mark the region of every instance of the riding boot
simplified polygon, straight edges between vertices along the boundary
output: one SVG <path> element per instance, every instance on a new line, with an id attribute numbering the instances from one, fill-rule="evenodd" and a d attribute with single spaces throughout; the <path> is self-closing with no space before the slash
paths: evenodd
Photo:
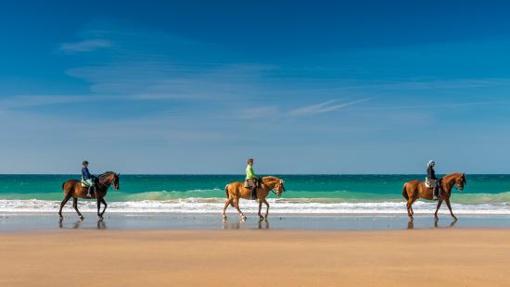
<path id="1" fill-rule="evenodd" d="M 438 200 L 439 198 L 439 186 L 435 186 L 434 191 L 434 200 Z"/>
<path id="2" fill-rule="evenodd" d="M 89 198 L 93 197 L 92 196 L 91 194 L 92 192 L 93 186 L 89 186 L 88 188 L 87 195 L 85 195 Z"/>
<path id="3" fill-rule="evenodd" d="M 251 192 L 251 196 L 253 200 L 256 200 L 257 198 L 257 194 L 256 190 L 257 192 L 257 187 L 254 187 Z"/>

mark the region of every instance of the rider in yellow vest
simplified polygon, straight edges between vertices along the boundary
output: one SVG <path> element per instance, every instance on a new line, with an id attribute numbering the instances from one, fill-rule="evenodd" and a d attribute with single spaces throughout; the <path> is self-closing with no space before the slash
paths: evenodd
<path id="1" fill-rule="evenodd" d="M 257 198 L 256 191 L 258 184 L 258 179 L 255 174 L 253 168 L 254 160 L 252 159 L 248 159 L 247 164 L 246 170 L 245 187 L 250 189 L 251 193 L 252 199 L 256 199 Z"/>

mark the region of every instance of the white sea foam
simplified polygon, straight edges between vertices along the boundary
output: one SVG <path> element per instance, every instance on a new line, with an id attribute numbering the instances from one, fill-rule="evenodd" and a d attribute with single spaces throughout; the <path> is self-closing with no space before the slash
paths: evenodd
<path id="1" fill-rule="evenodd" d="M 270 199 L 271 213 L 276 214 L 375 214 L 406 214 L 405 203 L 389 201 L 383 202 L 328 202 L 328 200 L 312 199 Z M 152 200 L 110 202 L 108 206 L 108 212 L 119 213 L 220 213 L 224 205 L 224 200 L 219 198 L 182 198 L 178 199 L 160 201 Z M 0 200 L 0 212 L 16 213 L 58 212 L 60 201 L 40 200 Z M 456 214 L 480 214 L 503 215 L 510 214 L 510 207 L 508 203 L 485 203 L 481 204 L 452 204 Z M 414 208 L 415 214 L 429 214 L 435 211 L 436 203 L 416 202 Z M 94 201 L 82 201 L 78 204 L 81 211 L 90 212 L 96 212 L 96 205 Z M 258 209 L 258 205 L 253 201 L 242 200 L 240 205 L 243 210 L 252 212 Z M 64 212 L 74 212 L 69 202 L 65 207 Z M 444 204 L 441 210 L 442 213 L 449 212 Z M 235 212 L 233 208 L 229 208 L 229 212 Z"/>

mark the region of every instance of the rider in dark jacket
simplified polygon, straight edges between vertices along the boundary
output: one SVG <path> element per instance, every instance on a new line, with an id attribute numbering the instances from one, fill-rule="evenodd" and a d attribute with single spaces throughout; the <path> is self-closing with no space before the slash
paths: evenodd
<path id="1" fill-rule="evenodd" d="M 434 199 L 437 199 L 439 196 L 440 187 L 440 183 L 437 178 L 434 169 L 435 163 L 436 162 L 431 160 L 431 161 L 428 162 L 427 169 L 427 178 L 429 181 L 430 182 L 434 182 Z"/>

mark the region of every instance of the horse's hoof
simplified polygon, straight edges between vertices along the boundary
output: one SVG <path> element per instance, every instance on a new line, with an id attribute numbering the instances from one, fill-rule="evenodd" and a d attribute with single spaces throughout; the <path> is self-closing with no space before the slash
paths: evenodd
<path id="1" fill-rule="evenodd" d="M 241 219 L 242 222 L 244 222 L 248 219 L 247 218 L 246 216 L 242 216 Z"/>
<path id="2" fill-rule="evenodd" d="M 84 218 L 83 216 L 82 216 L 80 216 L 80 220 L 82 220 L 83 222 Z"/>
<path id="3" fill-rule="evenodd" d="M 222 219 L 225 223 L 227 221 L 227 217 L 228 216 L 224 215 L 223 214 Z"/>

